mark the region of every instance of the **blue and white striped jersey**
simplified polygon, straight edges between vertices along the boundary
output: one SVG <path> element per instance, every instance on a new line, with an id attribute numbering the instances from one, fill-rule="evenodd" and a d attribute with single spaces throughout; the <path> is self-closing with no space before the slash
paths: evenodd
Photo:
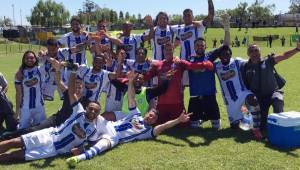
<path id="1" fill-rule="evenodd" d="M 132 35 L 128 37 L 123 36 L 119 39 L 122 41 L 122 45 L 123 44 L 125 49 L 124 49 L 126 53 L 126 59 L 134 59 L 134 60 L 136 59 L 135 54 L 136 49 L 140 47 L 140 45 L 144 40 L 144 36 L 142 35 Z"/>
<path id="2" fill-rule="evenodd" d="M 71 151 L 71 149 L 78 146 L 82 144 L 95 134 L 97 130 L 96 127 L 95 123 L 93 122 L 88 121 L 85 116 L 85 110 L 84 110 L 82 105 L 78 102 L 74 104 L 73 105 L 73 112 L 72 114 L 64 123 L 57 127 L 52 128 L 52 132 L 51 134 L 53 139 L 53 143 L 55 148 L 59 154 L 67 153 Z"/>
<path id="3" fill-rule="evenodd" d="M 82 33 L 81 35 L 77 36 L 76 36 L 71 32 L 62 36 L 58 41 L 59 45 L 63 45 L 65 47 L 70 48 L 76 46 L 78 44 L 86 42 L 88 40 L 88 36 L 86 34 Z M 80 64 L 79 65 L 88 63 L 87 62 L 86 59 L 86 51 L 85 49 L 80 52 L 75 54 L 70 55 L 68 59 L 65 60 L 72 62 Z"/>
<path id="4" fill-rule="evenodd" d="M 78 77 L 83 80 L 84 86 L 84 96 L 91 101 L 98 101 L 101 93 L 106 91 L 106 90 L 108 87 L 110 82 L 109 77 L 110 72 L 105 70 L 101 70 L 101 71 L 97 73 L 93 73 L 92 70 L 94 68 L 90 67 L 88 67 L 81 65 L 78 71 Z"/>
<path id="5" fill-rule="evenodd" d="M 173 43 L 174 37 L 177 30 L 178 25 L 174 26 L 172 26 L 166 25 L 168 26 L 164 29 L 163 29 L 158 26 L 157 25 L 154 29 L 154 38 L 152 39 L 153 49 L 153 59 L 157 60 L 161 60 L 165 59 L 163 52 L 163 45 L 169 42 Z"/>
<path id="6" fill-rule="evenodd" d="M 35 67 L 27 69 L 22 70 L 22 74 L 23 78 L 21 81 L 17 80 L 15 80 L 15 84 L 20 84 L 22 87 L 22 99 L 20 107 L 23 108 L 27 109 L 31 109 L 35 108 L 39 106 L 43 106 L 44 102 L 42 92 L 42 83 L 44 82 L 45 78 L 45 69 L 43 69 L 39 66 L 35 66 Z"/>
<path id="7" fill-rule="evenodd" d="M 125 60 L 125 64 L 129 66 L 129 69 L 139 73 L 142 74 L 147 73 L 150 68 L 151 65 L 150 62 L 146 61 L 143 63 L 138 63 L 134 60 L 130 59 L 126 59 L 128 60 Z"/>
<path id="8" fill-rule="evenodd" d="M 240 59 L 235 59 L 231 58 L 229 64 L 225 67 L 219 60 L 215 65 L 215 71 L 218 77 L 222 91 L 223 97 L 225 101 L 226 104 L 233 103 L 231 102 L 236 102 L 238 99 L 239 94 L 247 90 L 247 89 L 244 84 L 242 79 L 240 67 L 241 65 L 244 61 Z"/>
<path id="9" fill-rule="evenodd" d="M 153 127 L 145 124 L 144 119 L 141 115 L 140 111 L 136 108 L 129 110 L 129 114 L 125 117 L 124 118 L 112 123 L 113 126 L 117 134 L 119 141 L 119 143 L 126 143 L 135 140 L 141 140 L 145 139 L 154 138 Z"/>
<path id="10" fill-rule="evenodd" d="M 176 40 L 179 40 L 181 45 L 180 46 L 180 59 L 189 60 L 190 56 L 196 56 L 196 54 L 194 48 L 194 42 L 197 38 L 205 36 L 203 34 L 205 30 L 205 26 L 202 24 L 198 27 L 197 27 L 193 25 L 178 25 L 177 31 L 175 32 L 176 34 Z"/>

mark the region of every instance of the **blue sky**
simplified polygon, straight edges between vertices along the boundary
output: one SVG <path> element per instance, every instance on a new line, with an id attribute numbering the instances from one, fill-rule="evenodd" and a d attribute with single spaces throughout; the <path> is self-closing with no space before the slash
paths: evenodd
<path id="1" fill-rule="evenodd" d="M 110 8 L 119 12 L 120 10 L 124 11 L 128 11 L 131 15 L 140 13 L 143 15 L 149 14 L 154 16 L 160 11 L 165 11 L 169 14 L 181 14 L 185 8 L 191 8 L 194 12 L 194 14 L 207 14 L 207 0 L 93 0 L 101 7 L 105 7 Z M 13 11 L 12 4 L 14 4 L 14 11 L 16 24 L 20 24 L 22 18 L 22 24 L 29 24 L 26 20 L 26 16 L 29 16 L 33 7 L 37 2 L 39 0 L 1 0 L 0 11 L 0 16 L 2 19 L 5 15 L 13 19 Z M 213 0 L 215 5 L 215 9 L 225 9 L 232 8 L 236 7 L 239 2 L 246 2 L 251 5 L 255 0 Z M 78 9 L 82 8 L 82 4 L 85 0 L 53 0 L 57 2 L 62 2 L 71 14 L 77 14 Z M 270 4 L 274 3 L 276 6 L 275 14 L 288 12 L 289 0 L 264 0 L 264 4 Z"/>

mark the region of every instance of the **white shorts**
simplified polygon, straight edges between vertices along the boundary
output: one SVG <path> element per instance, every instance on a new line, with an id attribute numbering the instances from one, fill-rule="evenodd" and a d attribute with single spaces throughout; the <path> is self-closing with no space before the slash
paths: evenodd
<path id="1" fill-rule="evenodd" d="M 46 119 L 45 111 L 44 106 L 41 105 L 33 109 L 23 108 L 21 108 L 20 112 L 20 122 L 19 129 L 27 128 L 33 126 L 37 125 L 38 124 L 44 120 Z"/>
<path id="2" fill-rule="evenodd" d="M 57 87 L 56 85 L 48 84 L 43 84 L 42 93 L 45 100 L 52 101 L 54 100 L 54 93 L 57 88 Z"/>
<path id="3" fill-rule="evenodd" d="M 118 101 L 108 98 L 106 98 L 105 111 L 107 112 L 111 112 L 118 111 L 122 110 L 122 105 L 123 101 L 121 100 L 122 101 Z"/>
<path id="4" fill-rule="evenodd" d="M 48 128 L 46 129 L 45 129 L 26 134 L 21 136 L 25 146 L 25 160 L 34 160 L 47 158 L 55 156 L 57 154 L 53 141 L 51 134 L 53 128 Z"/>
<path id="5" fill-rule="evenodd" d="M 186 71 L 184 71 L 182 79 L 182 82 L 183 86 L 189 86 L 189 77 L 187 69 Z"/>
<path id="6" fill-rule="evenodd" d="M 241 108 L 245 102 L 247 96 L 251 94 L 254 94 L 250 91 L 244 91 L 238 94 L 238 100 L 234 102 L 232 100 L 228 100 L 227 98 L 228 104 L 229 105 L 226 105 L 228 116 L 228 118 L 231 124 L 232 123 L 235 121 L 240 120 L 243 118 L 243 113 L 241 112 Z"/>

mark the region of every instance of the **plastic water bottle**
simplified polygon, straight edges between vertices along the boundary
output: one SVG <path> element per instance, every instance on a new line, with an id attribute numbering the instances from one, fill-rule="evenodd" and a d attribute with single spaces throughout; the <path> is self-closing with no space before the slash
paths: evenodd
<path id="1" fill-rule="evenodd" d="M 244 130 L 245 131 L 250 131 L 248 130 L 252 129 L 253 125 L 253 120 L 252 116 L 249 112 L 246 107 L 242 108 L 241 110 L 243 113 L 243 118 L 240 123 L 239 125 L 240 129 Z"/>

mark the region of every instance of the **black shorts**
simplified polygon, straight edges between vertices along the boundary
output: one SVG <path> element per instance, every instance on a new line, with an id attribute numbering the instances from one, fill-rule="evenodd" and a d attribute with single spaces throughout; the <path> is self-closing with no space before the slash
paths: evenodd
<path id="1" fill-rule="evenodd" d="M 215 95 L 211 95 L 209 96 L 205 96 L 191 97 L 189 102 L 188 111 L 189 113 L 193 112 L 193 114 L 191 116 L 191 121 L 204 120 L 204 121 L 211 120 L 216 120 L 220 119 L 220 114 L 218 104 L 216 100 L 216 96 Z"/>

